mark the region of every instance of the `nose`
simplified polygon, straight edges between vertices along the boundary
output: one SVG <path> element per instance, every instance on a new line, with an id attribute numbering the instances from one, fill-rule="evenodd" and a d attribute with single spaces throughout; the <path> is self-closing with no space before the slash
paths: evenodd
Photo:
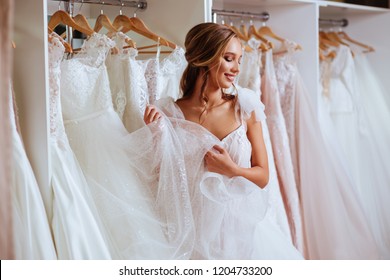
<path id="1" fill-rule="evenodd" d="M 232 72 L 236 74 L 238 74 L 240 71 L 240 65 L 237 60 L 236 62 L 235 60 L 235 62 L 232 68 Z"/>

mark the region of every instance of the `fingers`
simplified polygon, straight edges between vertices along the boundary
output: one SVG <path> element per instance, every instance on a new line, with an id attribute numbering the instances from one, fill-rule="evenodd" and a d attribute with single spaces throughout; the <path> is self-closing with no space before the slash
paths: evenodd
<path id="1" fill-rule="evenodd" d="M 151 105 L 148 105 L 145 110 L 144 115 L 144 120 L 146 124 L 148 124 L 161 118 L 161 115 L 155 107 Z"/>
<path id="2" fill-rule="evenodd" d="M 222 147 L 218 145 L 214 145 L 213 148 L 217 151 L 222 154 L 223 153 L 225 152 L 225 149 Z"/>

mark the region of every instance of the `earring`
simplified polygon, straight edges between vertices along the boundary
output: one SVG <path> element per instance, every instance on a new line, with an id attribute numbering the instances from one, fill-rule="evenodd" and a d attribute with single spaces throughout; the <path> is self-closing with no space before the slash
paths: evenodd
<path id="1" fill-rule="evenodd" d="M 234 95 L 236 94 L 237 90 L 236 86 L 235 86 L 233 82 L 232 85 L 230 88 L 222 88 L 222 90 L 223 94 Z"/>

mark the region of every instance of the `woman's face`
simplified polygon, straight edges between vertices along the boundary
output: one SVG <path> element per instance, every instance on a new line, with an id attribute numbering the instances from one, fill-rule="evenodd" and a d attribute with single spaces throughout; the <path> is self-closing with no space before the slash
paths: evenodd
<path id="1" fill-rule="evenodd" d="M 219 88 L 230 88 L 239 72 L 239 66 L 241 62 L 242 54 L 242 47 L 239 39 L 234 37 L 228 43 L 225 51 L 216 63 L 210 67 L 210 86 L 216 89 Z"/>

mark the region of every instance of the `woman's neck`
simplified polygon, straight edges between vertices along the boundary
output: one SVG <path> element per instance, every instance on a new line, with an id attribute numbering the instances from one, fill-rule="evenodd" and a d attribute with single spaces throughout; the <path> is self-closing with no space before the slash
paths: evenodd
<path id="1" fill-rule="evenodd" d="M 203 96 L 207 97 L 207 103 L 210 108 L 218 105 L 223 101 L 222 98 L 221 89 L 218 87 L 213 87 L 208 85 L 207 83 L 202 97 L 201 90 L 201 89 L 203 81 L 202 79 L 198 78 L 197 82 L 196 83 L 192 97 L 193 101 L 199 103 L 200 106 L 204 106 L 205 99 L 204 101 Z"/>

